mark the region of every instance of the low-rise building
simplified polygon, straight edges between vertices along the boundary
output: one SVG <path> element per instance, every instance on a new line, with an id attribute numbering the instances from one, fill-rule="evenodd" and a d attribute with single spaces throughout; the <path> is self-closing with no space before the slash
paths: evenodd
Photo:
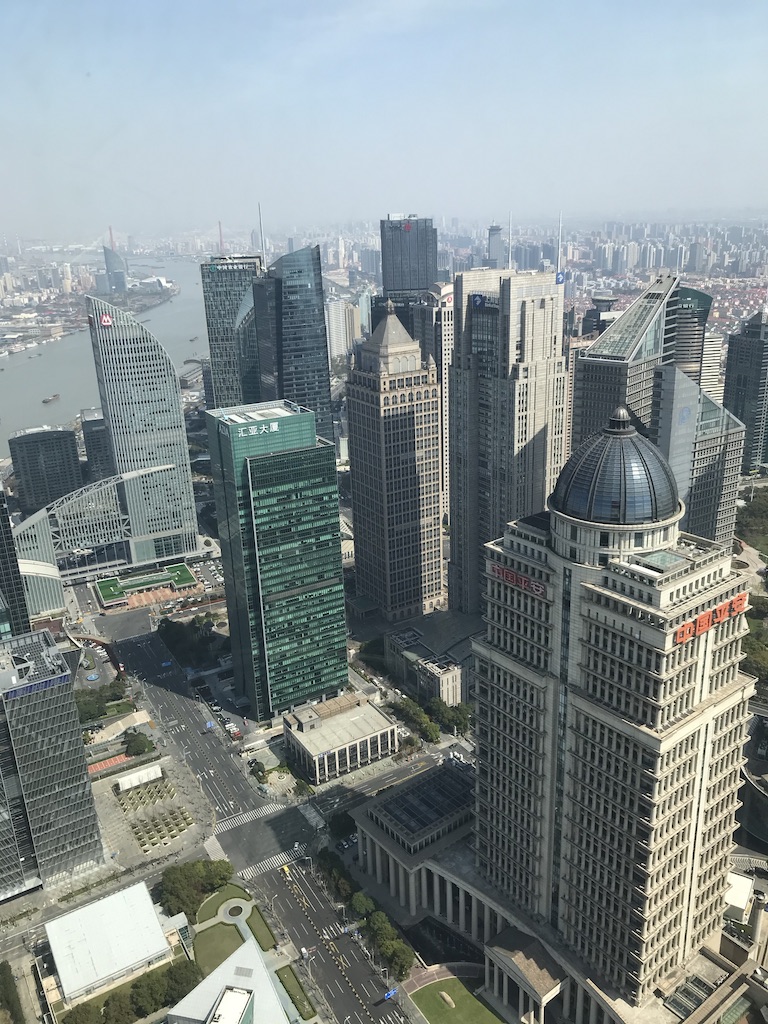
<path id="1" fill-rule="evenodd" d="M 451 706 L 472 700 L 470 685 L 472 657 L 471 638 L 484 630 L 482 618 L 453 611 L 438 610 L 432 614 L 410 620 L 384 636 L 385 660 L 389 676 L 399 686 L 418 699 L 437 696 Z"/>
<path id="2" fill-rule="evenodd" d="M 462 667 L 449 657 L 437 657 L 420 659 L 416 666 L 419 698 L 424 699 L 438 698 L 449 706 L 456 706 L 462 702 Z"/>
<path id="3" fill-rule="evenodd" d="M 287 757 L 304 772 L 312 784 L 317 785 L 341 776 L 396 753 L 398 749 L 397 726 L 362 694 L 347 694 L 316 704 L 307 704 L 283 716 L 283 732 Z"/>
<path id="4" fill-rule="evenodd" d="M 155 910 L 146 884 L 141 882 L 64 915 L 46 925 L 46 934 L 55 965 L 57 994 L 48 988 L 49 1002 L 54 995 L 69 1005 L 113 985 L 118 980 L 130 978 L 173 958 L 172 947 Z"/>

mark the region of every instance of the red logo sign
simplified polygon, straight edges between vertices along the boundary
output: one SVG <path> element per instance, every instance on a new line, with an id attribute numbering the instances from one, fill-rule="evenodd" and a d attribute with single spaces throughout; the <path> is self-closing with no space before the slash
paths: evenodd
<path id="1" fill-rule="evenodd" d="M 101 326 L 106 327 L 111 327 L 113 323 L 111 316 L 108 314 L 102 314 L 100 317 L 100 322 Z"/>
<path id="2" fill-rule="evenodd" d="M 490 573 L 504 582 L 523 590 L 527 590 L 536 596 L 546 597 L 546 588 L 544 584 L 493 562 L 490 567 Z"/>
<path id="3" fill-rule="evenodd" d="M 407 231 L 405 232 L 409 232 L 412 230 L 412 226 L 410 222 L 406 221 L 403 226 L 403 230 Z"/>
<path id="4" fill-rule="evenodd" d="M 702 613 L 695 619 L 685 623 L 676 629 L 674 636 L 675 643 L 680 644 L 702 634 L 715 626 L 720 624 L 728 619 L 746 611 L 748 596 L 747 592 L 742 592 L 732 599 L 722 603 L 712 609 Z"/>

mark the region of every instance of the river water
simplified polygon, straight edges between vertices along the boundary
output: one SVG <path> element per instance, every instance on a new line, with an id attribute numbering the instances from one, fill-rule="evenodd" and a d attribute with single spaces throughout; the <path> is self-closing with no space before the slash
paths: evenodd
<path id="1" fill-rule="evenodd" d="M 81 409 L 100 405 L 89 332 L 84 330 L 31 350 L 41 354 L 30 360 L 28 351 L 0 359 L 0 458 L 8 455 L 8 437 L 16 430 L 43 425 L 67 424 L 77 416 Z M 189 357 L 207 355 L 208 349 L 199 264 L 179 259 L 162 263 L 156 260 L 146 261 L 153 269 L 146 272 L 174 280 L 180 287 L 180 293 L 170 301 L 137 316 L 165 348 L 179 370 Z M 44 405 L 41 399 L 55 393 L 60 393 L 60 400 Z"/>

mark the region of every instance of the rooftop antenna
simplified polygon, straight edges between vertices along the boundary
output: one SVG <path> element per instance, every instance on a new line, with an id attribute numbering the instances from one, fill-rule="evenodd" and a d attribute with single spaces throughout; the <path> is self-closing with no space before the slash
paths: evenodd
<path id="1" fill-rule="evenodd" d="M 222 226 L 220 219 L 218 222 L 219 234 L 219 251 L 222 256 L 224 253 L 224 244 Z"/>
<path id="2" fill-rule="evenodd" d="M 511 271 L 512 267 L 512 215 L 510 209 L 508 217 L 508 260 L 507 269 Z"/>
<path id="3" fill-rule="evenodd" d="M 115 251 L 115 245 L 112 227 L 110 224 L 109 228 L 110 246 L 113 251 Z"/>
<path id="4" fill-rule="evenodd" d="M 559 214 L 558 237 L 556 263 L 556 272 L 559 273 L 561 269 L 561 253 L 562 231 L 562 210 Z"/>
<path id="5" fill-rule="evenodd" d="M 264 265 L 266 268 L 266 256 L 263 225 L 261 206 L 260 201 L 258 204 L 258 211 L 260 235 L 261 246 Z"/>

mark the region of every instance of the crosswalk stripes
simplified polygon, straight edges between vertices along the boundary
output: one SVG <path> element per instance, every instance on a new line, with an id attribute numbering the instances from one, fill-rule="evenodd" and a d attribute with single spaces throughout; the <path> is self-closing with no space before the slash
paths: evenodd
<path id="1" fill-rule="evenodd" d="M 249 866 L 239 872 L 240 877 L 246 881 L 266 872 L 277 869 L 298 859 L 305 854 L 307 848 L 306 844 L 300 844 L 298 848 L 287 852 L 281 852 L 254 865 Z"/>
<path id="2" fill-rule="evenodd" d="M 219 834 L 228 831 L 241 825 L 267 816 L 276 813 L 280 808 L 273 805 L 265 805 L 254 809 L 236 814 L 217 822 L 214 828 L 214 833 Z"/>
<path id="3" fill-rule="evenodd" d="M 311 826 L 317 829 L 324 827 L 325 823 L 325 819 L 323 817 L 314 807 L 309 804 L 301 804 L 299 809 Z"/>
<path id="4" fill-rule="evenodd" d="M 207 853 L 212 860 L 226 860 L 227 856 L 224 851 L 221 845 L 214 835 L 205 841 L 204 846 Z"/>

